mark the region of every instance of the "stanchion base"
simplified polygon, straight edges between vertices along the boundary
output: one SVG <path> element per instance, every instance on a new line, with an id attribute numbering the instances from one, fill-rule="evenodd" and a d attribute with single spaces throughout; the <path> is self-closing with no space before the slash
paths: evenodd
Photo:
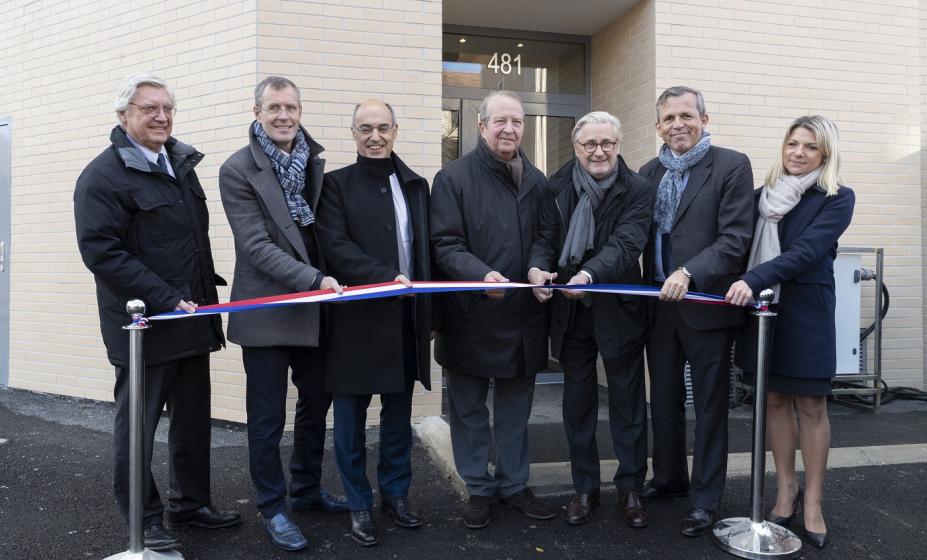
<path id="1" fill-rule="evenodd" d="M 109 557 L 103 560 L 183 560 L 181 553 L 177 551 L 165 551 L 161 552 L 155 551 L 146 548 L 139 552 L 125 551 Z"/>
<path id="2" fill-rule="evenodd" d="M 717 545 L 722 549 L 738 557 L 757 560 L 762 559 L 792 559 L 799 555 L 802 545 L 801 539 L 789 530 L 776 524 L 765 521 L 754 523 L 748 518 L 740 517 L 724 519 L 716 523 L 713 529 L 713 537 Z"/>

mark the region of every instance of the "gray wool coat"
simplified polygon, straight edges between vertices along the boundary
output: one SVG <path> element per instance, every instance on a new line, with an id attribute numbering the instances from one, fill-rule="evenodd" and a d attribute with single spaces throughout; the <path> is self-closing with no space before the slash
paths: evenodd
<path id="1" fill-rule="evenodd" d="M 301 235 L 289 212 L 281 187 L 270 162 L 249 127 L 249 145 L 235 152 L 220 168 L 219 184 L 222 203 L 234 236 L 236 260 L 231 295 L 232 301 L 311 290 L 320 273 L 319 264 L 311 262 Z M 255 310 L 229 314 L 227 331 L 228 340 L 242 346 L 264 347 L 271 346 L 319 346 L 320 322 L 320 304 L 302 304 L 263 310 Z M 325 160 L 317 157 L 324 149 L 303 130 L 310 147 L 310 159 L 307 170 L 305 198 L 315 211 L 321 190 Z"/>

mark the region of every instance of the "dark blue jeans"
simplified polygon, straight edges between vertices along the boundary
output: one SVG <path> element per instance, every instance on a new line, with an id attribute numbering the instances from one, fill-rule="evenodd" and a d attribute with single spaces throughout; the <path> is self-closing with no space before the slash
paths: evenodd
<path id="1" fill-rule="evenodd" d="M 257 508 L 267 519 L 287 510 L 287 486 L 280 457 L 280 443 L 284 428 L 288 382 L 288 371 L 292 368 L 292 380 L 297 389 L 298 397 L 294 422 L 294 445 L 290 465 L 290 497 L 318 494 L 325 439 L 327 413 L 332 401 L 331 395 L 324 390 L 323 352 L 320 348 L 306 347 L 242 347 L 242 358 L 247 375 L 246 400 L 250 471 L 255 489 Z"/>
<path id="2" fill-rule="evenodd" d="M 341 475 L 349 507 L 353 512 L 372 509 L 373 497 L 371 486 L 366 474 L 366 439 L 365 435 L 366 415 L 372 395 L 356 395 L 334 394 L 334 443 L 337 461 Z M 398 497 L 407 495 L 411 482 L 411 459 L 412 437 L 410 417 L 412 397 L 411 393 L 381 394 L 379 461 L 377 467 L 378 486 L 382 497 Z"/>

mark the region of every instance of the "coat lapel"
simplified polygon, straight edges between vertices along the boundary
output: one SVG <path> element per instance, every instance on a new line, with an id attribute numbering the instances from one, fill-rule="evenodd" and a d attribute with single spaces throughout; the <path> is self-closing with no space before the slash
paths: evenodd
<path id="1" fill-rule="evenodd" d="M 709 151 L 702 160 L 691 169 L 690 176 L 682 195 L 674 220 L 673 227 L 677 224 L 691 203 L 705 184 L 706 184 L 711 172 L 712 162 L 712 153 L 709 148 Z"/>
<path id="2" fill-rule="evenodd" d="M 263 203 L 271 218 L 304 262 L 308 263 L 309 259 L 305 245 L 291 216 L 288 207 L 282 194 L 282 188 L 274 172 L 270 161 L 259 145 L 256 139 L 252 138 L 251 145 L 252 155 L 256 164 L 260 168 L 259 172 L 248 177 L 248 180 Z"/>
<path id="3" fill-rule="evenodd" d="M 309 184 L 307 185 L 309 189 L 310 198 L 309 202 L 314 213 L 317 208 L 318 202 L 320 195 L 323 181 L 325 160 L 317 157 L 310 160 L 311 166 L 309 173 Z"/>

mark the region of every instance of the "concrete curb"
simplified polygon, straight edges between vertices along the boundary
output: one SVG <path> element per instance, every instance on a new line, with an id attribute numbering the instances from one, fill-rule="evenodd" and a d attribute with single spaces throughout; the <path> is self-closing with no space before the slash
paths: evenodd
<path id="1" fill-rule="evenodd" d="M 417 435 L 433 461 L 438 465 L 445 477 L 450 483 L 462 501 L 466 500 L 468 496 L 465 483 L 457 472 L 453 457 L 449 426 L 443 418 L 436 416 L 429 416 L 413 426 Z"/>
<path id="2" fill-rule="evenodd" d="M 901 444 L 897 445 L 832 448 L 829 455 L 828 469 L 874 466 L 910 463 L 927 463 L 927 444 Z M 432 459 L 436 463 L 462 500 L 466 500 L 468 495 L 465 484 L 458 474 L 454 465 L 449 426 L 443 418 L 432 415 L 414 426 L 417 434 Z M 529 485 L 538 496 L 554 496 L 573 493 L 569 462 L 532 463 Z M 752 458 L 750 453 L 730 453 L 728 459 L 728 477 L 750 476 Z M 601 461 L 602 486 L 609 487 L 618 464 L 616 460 Z M 767 473 L 774 473 L 774 465 L 771 453 L 767 451 L 766 464 Z M 802 453 L 798 450 L 796 458 L 796 469 L 803 472 Z M 688 459 L 691 468 L 691 455 Z"/>

